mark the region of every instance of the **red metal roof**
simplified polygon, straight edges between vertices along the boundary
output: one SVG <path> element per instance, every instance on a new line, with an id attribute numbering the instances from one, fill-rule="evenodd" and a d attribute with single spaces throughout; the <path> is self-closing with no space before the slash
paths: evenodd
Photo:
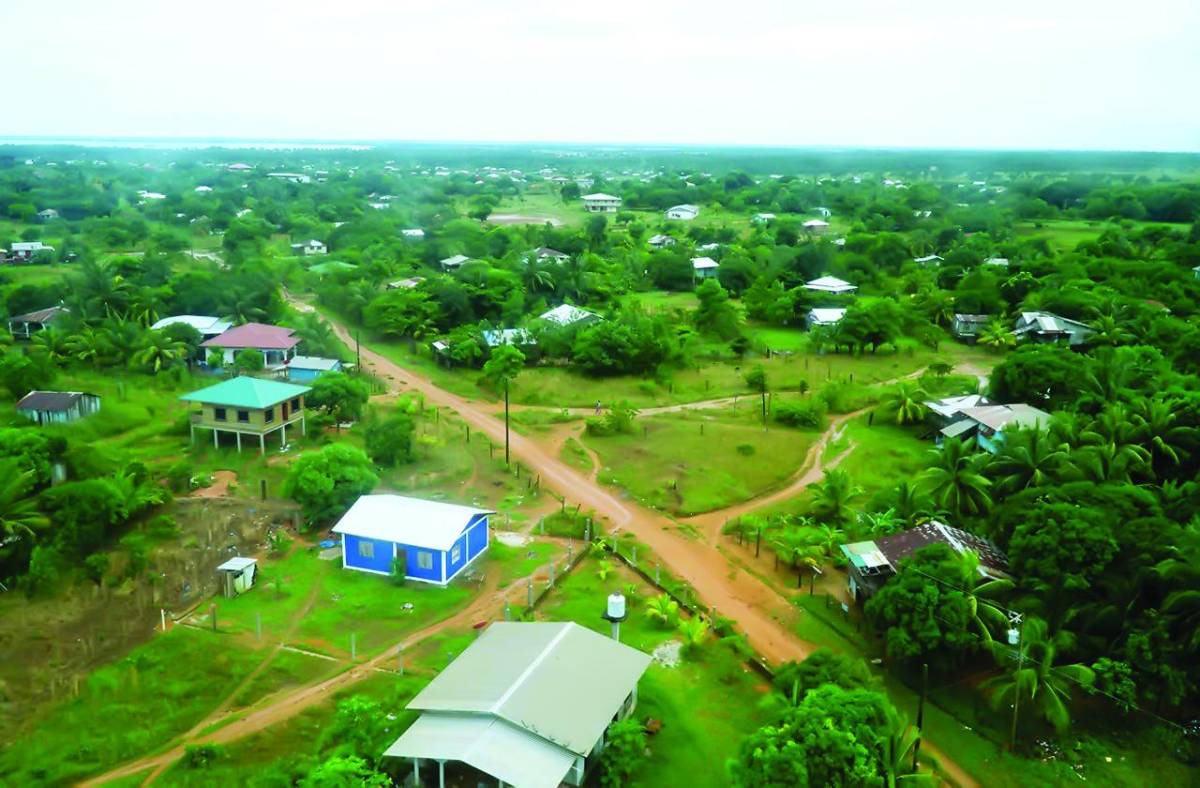
<path id="1" fill-rule="evenodd" d="M 258 323 L 246 323 L 232 328 L 217 336 L 202 343 L 201 347 L 236 348 L 249 348 L 279 350 L 291 349 L 301 341 L 293 336 L 293 329 Z"/>

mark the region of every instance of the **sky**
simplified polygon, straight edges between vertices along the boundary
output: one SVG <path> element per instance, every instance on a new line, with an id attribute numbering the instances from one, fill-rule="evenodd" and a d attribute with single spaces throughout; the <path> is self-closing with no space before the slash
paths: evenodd
<path id="1" fill-rule="evenodd" d="M 314 140 L 384 140 L 1021 149 L 1200 150 L 1200 3 L 1195 0 L 1041 0 L 885 2 L 881 0 L 724 0 L 554 0 L 237 0 L 0 0 L 1 136 L 160 137 Z"/>

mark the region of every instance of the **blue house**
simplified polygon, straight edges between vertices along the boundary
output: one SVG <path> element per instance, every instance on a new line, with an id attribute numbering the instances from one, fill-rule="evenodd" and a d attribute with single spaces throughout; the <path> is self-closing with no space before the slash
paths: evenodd
<path id="1" fill-rule="evenodd" d="M 287 362 L 287 376 L 290 381 L 297 382 L 311 382 L 324 372 L 334 372 L 341 371 L 343 367 L 341 360 L 327 358 L 303 356 L 295 356 Z"/>
<path id="2" fill-rule="evenodd" d="M 402 561 L 405 578 L 444 586 L 483 553 L 489 544 L 488 517 L 496 512 L 476 508 L 390 494 L 361 495 L 332 530 L 343 536 L 343 568 L 387 575 L 391 573 L 394 559 Z"/>

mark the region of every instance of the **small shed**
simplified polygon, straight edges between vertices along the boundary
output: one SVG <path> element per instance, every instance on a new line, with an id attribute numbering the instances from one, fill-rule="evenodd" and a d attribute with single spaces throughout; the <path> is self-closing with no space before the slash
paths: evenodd
<path id="1" fill-rule="evenodd" d="M 234 597 L 249 590 L 254 584 L 256 573 L 256 559 L 238 556 L 230 559 L 218 566 L 216 570 L 221 578 L 222 591 L 225 597 Z"/>
<path id="2" fill-rule="evenodd" d="M 16 404 L 16 409 L 19 413 L 40 425 L 55 423 L 68 423 L 76 421 L 100 410 L 102 401 L 99 396 L 84 392 L 48 391 L 35 390 L 28 393 Z"/>
<path id="3" fill-rule="evenodd" d="M 289 380 L 299 382 L 311 382 L 325 372 L 340 372 L 343 368 L 342 362 L 337 359 L 297 355 L 288 362 L 287 369 L 287 376 Z"/>

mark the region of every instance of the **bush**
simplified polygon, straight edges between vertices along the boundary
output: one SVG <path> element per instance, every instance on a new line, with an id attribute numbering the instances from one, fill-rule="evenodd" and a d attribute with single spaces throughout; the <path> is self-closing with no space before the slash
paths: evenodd
<path id="1" fill-rule="evenodd" d="M 227 751 L 223 746 L 216 744 L 202 744 L 198 745 L 189 745 L 185 747 L 185 752 L 181 762 L 186 769 L 204 769 L 227 757 Z"/>
<path id="2" fill-rule="evenodd" d="M 757 452 L 754 446 L 750 444 L 741 444 L 736 447 L 737 453 L 742 456 L 752 456 Z"/>
<path id="3" fill-rule="evenodd" d="M 384 420 L 372 420 L 366 427 L 364 438 L 366 452 L 376 464 L 387 467 L 392 467 L 398 464 L 407 463 L 413 461 L 413 422 L 410 416 L 401 412 L 391 416 Z"/>
<path id="4" fill-rule="evenodd" d="M 633 434 L 637 410 L 632 408 L 625 402 L 618 402 L 603 416 L 589 418 L 585 421 L 587 434 L 597 437 L 602 437 L 620 434 Z"/>
<path id="5" fill-rule="evenodd" d="M 170 489 L 176 493 L 185 493 L 191 490 L 191 481 L 194 474 L 194 467 L 189 460 L 180 460 L 169 467 L 165 472 L 164 477 Z"/>
<path id="6" fill-rule="evenodd" d="M 773 416 L 776 422 L 788 426 L 807 429 L 823 430 L 827 422 L 827 411 L 826 404 L 818 399 L 806 399 L 798 401 L 791 401 L 775 402 L 772 409 Z"/>
<path id="7" fill-rule="evenodd" d="M 624 784 L 645 759 L 646 739 L 644 727 L 636 718 L 630 717 L 612 724 L 607 735 L 607 743 L 600 760 L 601 767 L 600 784 L 606 788 L 615 788 Z"/>

